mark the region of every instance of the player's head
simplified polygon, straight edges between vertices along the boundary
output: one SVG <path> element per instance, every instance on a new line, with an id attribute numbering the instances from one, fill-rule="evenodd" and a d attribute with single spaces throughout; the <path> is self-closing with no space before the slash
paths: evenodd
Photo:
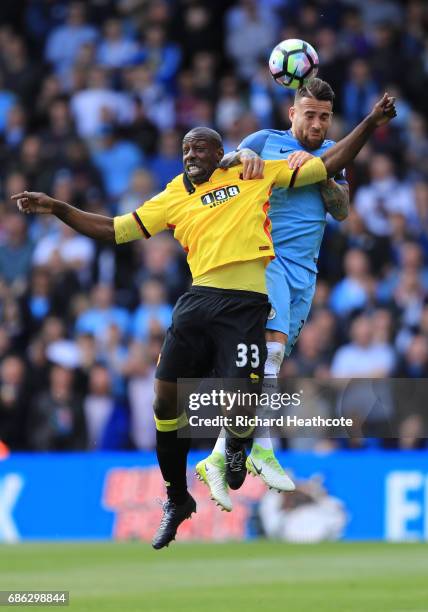
<path id="1" fill-rule="evenodd" d="M 219 133 L 207 127 L 198 127 L 191 130 L 184 136 L 182 145 L 183 149 L 183 163 L 185 171 L 191 181 L 197 185 L 206 181 L 217 167 L 224 154 L 222 139 Z"/>
<path id="2" fill-rule="evenodd" d="M 304 86 L 298 89 L 295 96 L 294 104 L 289 111 L 289 116 L 292 126 L 293 135 L 307 148 L 313 150 L 319 148 L 322 143 L 331 124 L 334 98 L 334 93 L 330 85 L 326 82 L 317 78 L 313 78 Z"/>

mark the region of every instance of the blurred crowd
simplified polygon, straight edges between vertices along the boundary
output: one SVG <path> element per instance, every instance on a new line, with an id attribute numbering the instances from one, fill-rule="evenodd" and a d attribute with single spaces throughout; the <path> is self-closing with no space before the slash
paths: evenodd
<path id="1" fill-rule="evenodd" d="M 329 137 L 338 140 L 368 112 L 375 99 L 385 90 L 397 96 L 398 118 L 375 134 L 348 172 L 352 207 L 348 220 L 340 224 L 329 219 L 320 258 L 318 286 L 311 316 L 290 359 L 283 364 L 283 377 L 428 377 L 428 104 L 428 4 L 422 0 L 256 0 L 96 0 L 87 3 L 58 0 L 17 0 L 0 5 L 0 439 L 10 448 L 22 450 L 153 449 L 155 433 L 152 416 L 153 378 L 158 355 L 176 298 L 189 287 L 190 277 L 184 254 L 169 233 L 116 248 L 92 242 L 49 216 L 21 216 L 10 201 L 10 195 L 27 189 L 45 192 L 88 211 L 111 215 L 127 213 L 159 191 L 181 170 L 181 137 L 195 125 L 211 126 L 223 133 L 226 151 L 233 150 L 245 135 L 262 128 L 287 129 L 292 93 L 274 83 L 266 67 L 271 47 L 284 38 L 302 38 L 313 44 L 320 54 L 320 75 L 336 90 L 335 115 Z M 419 446 L 423 429 L 420 419 L 410 432 Z"/>

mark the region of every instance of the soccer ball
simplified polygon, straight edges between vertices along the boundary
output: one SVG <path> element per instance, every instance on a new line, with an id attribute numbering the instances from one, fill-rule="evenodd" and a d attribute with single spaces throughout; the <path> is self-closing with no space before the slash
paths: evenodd
<path id="1" fill-rule="evenodd" d="M 287 39 L 278 44 L 272 51 L 269 60 L 269 69 L 274 80 L 281 85 L 288 88 L 295 89 L 299 88 L 316 75 L 318 70 L 319 61 L 317 53 L 313 47 L 308 43 L 299 39 Z"/>

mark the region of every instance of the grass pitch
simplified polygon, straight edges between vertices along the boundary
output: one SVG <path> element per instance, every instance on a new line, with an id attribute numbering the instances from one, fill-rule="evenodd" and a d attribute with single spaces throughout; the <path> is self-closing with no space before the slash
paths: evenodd
<path id="1" fill-rule="evenodd" d="M 147 543 L 89 543 L 27 544 L 0 546 L 0 590 L 70 590 L 70 606 L 63 609 L 75 612 L 281 612 L 428 612 L 428 545 L 419 544 L 349 543 L 332 543 L 317 545 L 294 545 L 265 541 L 217 544 L 175 543 L 162 551 L 153 551 Z M 28 610 L 28 607 L 12 606 L 16 610 Z"/>

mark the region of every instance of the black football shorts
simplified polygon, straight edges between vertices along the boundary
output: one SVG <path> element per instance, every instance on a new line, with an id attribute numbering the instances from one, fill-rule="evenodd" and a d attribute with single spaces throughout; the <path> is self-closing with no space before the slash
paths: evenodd
<path id="1" fill-rule="evenodd" d="M 207 377 L 245 379 L 253 378 L 262 380 L 266 354 L 265 327 L 270 307 L 267 295 L 256 292 L 195 286 L 178 300 L 174 309 L 172 324 L 168 330 L 161 352 L 156 373 L 156 379 L 175 382 L 180 378 L 202 378 Z"/>

